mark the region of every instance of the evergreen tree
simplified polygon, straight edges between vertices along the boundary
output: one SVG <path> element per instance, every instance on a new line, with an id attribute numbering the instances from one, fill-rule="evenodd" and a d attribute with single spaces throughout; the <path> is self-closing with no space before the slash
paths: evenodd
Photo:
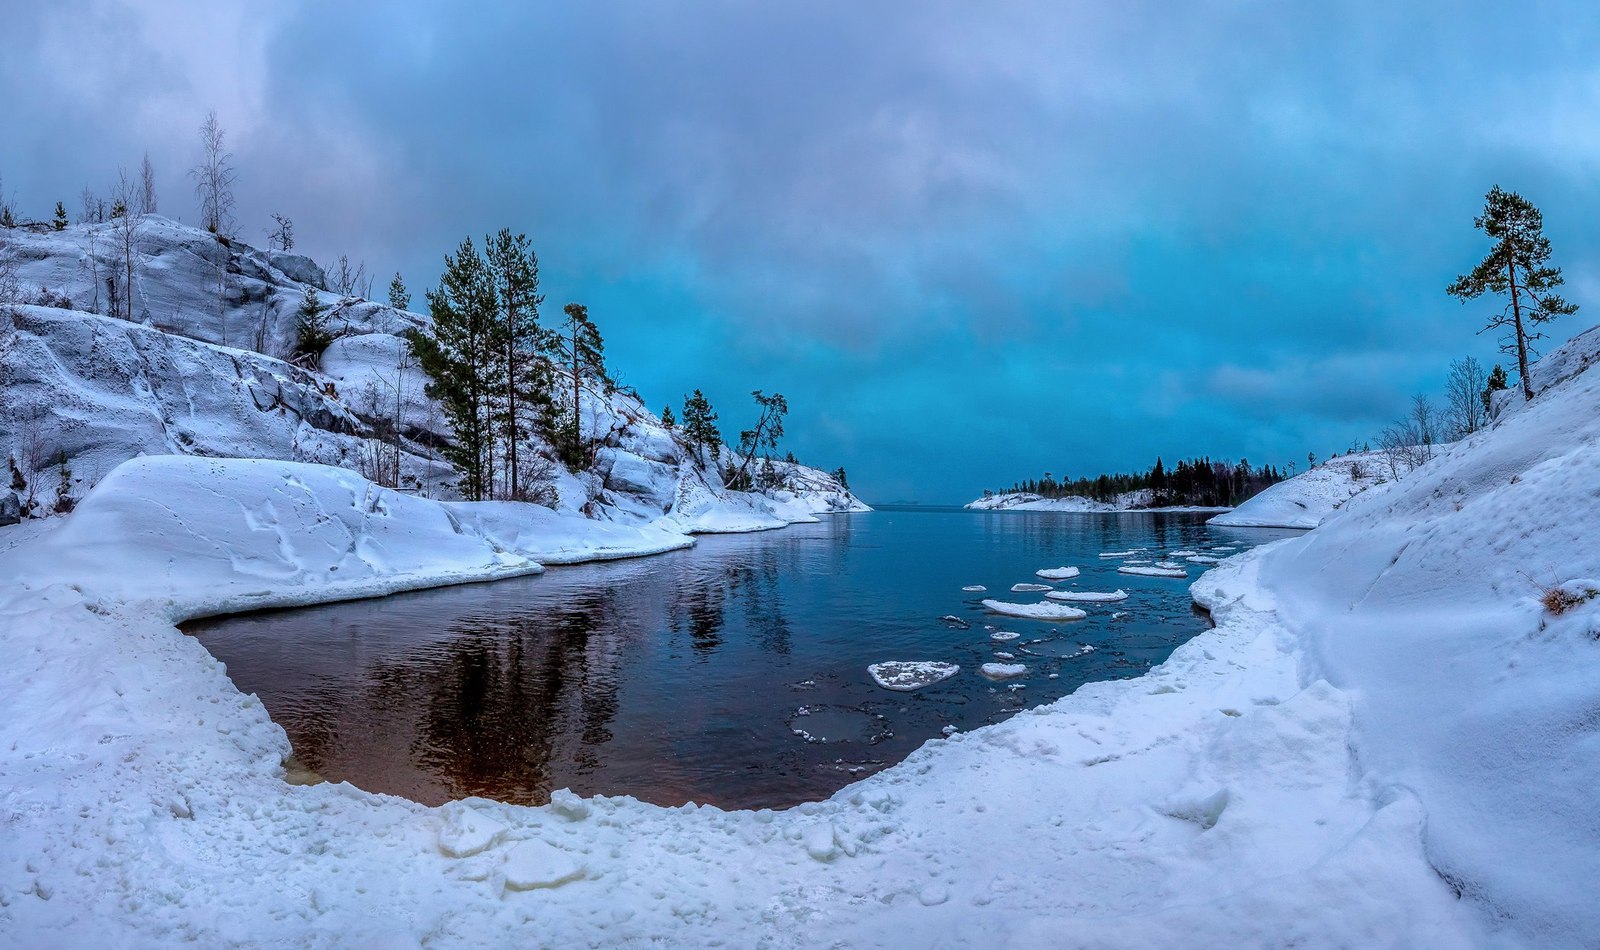
<path id="1" fill-rule="evenodd" d="M 849 487 L 845 468 L 841 466 L 833 472 L 833 476 L 840 486 L 848 491 Z M 988 496 L 990 494 L 987 490 L 984 495 Z"/>
<path id="2" fill-rule="evenodd" d="M 461 243 L 456 254 L 445 256 L 445 269 L 438 288 L 427 293 L 432 325 L 427 331 L 413 331 L 408 337 L 414 356 L 431 381 L 425 386 L 427 394 L 438 401 L 455 438 L 441 453 L 461 472 L 460 492 L 470 500 L 483 500 L 492 490 L 493 456 L 491 411 L 497 382 L 497 295 L 487 263 L 468 237 Z"/>
<path id="3" fill-rule="evenodd" d="M 670 405 L 664 406 L 660 417 L 664 427 L 670 430 L 675 427 L 676 421 Z"/>
<path id="4" fill-rule="evenodd" d="M 16 221 L 12 210 L 10 206 L 5 204 L 0 204 L 0 228 L 11 229 L 16 227 Z"/>
<path id="5" fill-rule="evenodd" d="M 400 273 L 396 272 L 390 283 L 388 291 L 388 298 L 390 306 L 397 310 L 406 311 L 409 307 L 411 298 Z"/>
<path id="6" fill-rule="evenodd" d="M 587 462 L 580 421 L 580 396 L 585 377 L 593 377 L 604 383 L 606 378 L 603 354 L 603 341 L 585 306 L 577 303 L 568 303 L 564 308 L 566 319 L 560 334 L 560 355 L 564 372 L 570 374 L 570 402 L 565 410 L 562 428 L 562 456 L 572 468 Z"/>
<path id="7" fill-rule="evenodd" d="M 1490 374 L 1485 388 L 1482 393 L 1482 398 L 1485 414 L 1492 411 L 1493 394 L 1498 391 L 1505 391 L 1508 387 L 1508 380 L 1506 372 L 1500 364 L 1496 364 Z"/>
<path id="8" fill-rule="evenodd" d="M 758 420 L 753 428 L 741 431 L 738 450 L 743 460 L 728 483 L 740 490 L 744 490 L 752 483 L 750 467 L 758 452 L 774 450 L 777 443 L 784 433 L 783 421 L 788 411 L 786 398 L 777 392 L 768 397 L 760 390 L 754 390 L 752 395 L 758 406 Z"/>
<path id="9" fill-rule="evenodd" d="M 715 423 L 718 417 L 701 390 L 697 389 L 685 399 L 682 414 L 682 429 L 686 442 L 692 447 L 703 465 L 707 449 L 713 461 L 720 460 L 721 434 Z"/>
<path id="10" fill-rule="evenodd" d="M 493 236 L 485 238 L 485 263 L 492 291 L 493 316 L 491 330 L 496 378 L 492 387 L 495 399 L 495 423 L 505 447 L 506 483 L 511 498 L 522 498 L 519 444 L 527 436 L 529 421 L 548 419 L 550 381 L 548 366 L 540 354 L 549 344 L 539 325 L 539 308 L 544 298 L 539 292 L 538 260 L 525 234 L 514 235 L 506 228 Z"/>
<path id="11" fill-rule="evenodd" d="M 68 226 L 68 216 L 63 203 L 59 201 L 56 204 L 53 222 L 54 231 L 62 231 Z"/>
<path id="12" fill-rule="evenodd" d="M 1529 372 L 1528 345 L 1544 336 L 1534 328 L 1559 316 L 1573 313 L 1578 309 L 1552 291 L 1564 283 L 1560 268 L 1549 266 L 1551 251 L 1549 239 L 1542 234 L 1542 216 L 1538 209 L 1515 192 L 1504 192 L 1497 184 L 1487 193 L 1484 213 L 1474 218 L 1474 226 L 1496 242 L 1488 254 L 1470 273 L 1459 276 L 1446 290 L 1464 303 L 1486 293 L 1509 294 L 1509 302 L 1501 312 L 1490 317 L 1485 329 L 1512 327 L 1512 339 L 1502 344 L 1502 351 L 1517 355 L 1520 380 L 1525 401 L 1534 398 Z"/>
<path id="13" fill-rule="evenodd" d="M 313 287 L 306 285 L 302 302 L 296 313 L 296 337 L 295 355 L 301 361 L 313 367 L 320 367 L 321 355 L 334 339 L 328 324 L 327 306 L 322 303 Z"/>

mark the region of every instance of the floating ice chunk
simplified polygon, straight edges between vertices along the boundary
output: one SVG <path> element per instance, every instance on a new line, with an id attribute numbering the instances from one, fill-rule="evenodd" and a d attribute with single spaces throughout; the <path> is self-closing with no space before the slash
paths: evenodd
<path id="1" fill-rule="evenodd" d="M 1198 551 L 1190 550 L 1175 550 L 1168 553 L 1169 558 L 1190 557 L 1199 553 Z"/>
<path id="2" fill-rule="evenodd" d="M 1183 578 L 1187 576 L 1186 570 L 1181 568 L 1172 568 L 1153 566 L 1131 566 L 1125 565 L 1118 568 L 1119 573 L 1140 576 L 1163 577 L 1170 577 Z"/>
<path id="3" fill-rule="evenodd" d="M 920 661 L 889 661 L 873 664 L 868 667 L 869 674 L 877 685 L 886 689 L 898 691 L 913 691 L 936 683 L 955 675 L 961 669 L 957 664 L 924 660 Z"/>
<path id="4" fill-rule="evenodd" d="M 1019 583 L 1012 586 L 1011 591 L 1019 593 L 1030 592 L 1039 592 L 1048 591 L 1052 589 L 1049 585 L 1030 583 Z"/>
<path id="5" fill-rule="evenodd" d="M 955 734 L 959 731 L 956 726 L 948 724 L 941 728 L 941 733 L 947 736 Z"/>
<path id="6" fill-rule="evenodd" d="M 1053 580 L 1062 580 L 1077 577 L 1080 573 L 1078 568 L 1074 566 L 1064 566 L 1059 568 L 1043 569 L 1036 571 L 1036 575 L 1042 578 Z"/>
<path id="7" fill-rule="evenodd" d="M 979 670 L 981 675 L 994 680 L 1001 680 L 1015 678 L 1025 675 L 1027 671 L 1026 665 L 1018 663 L 1000 663 L 992 662 L 983 664 Z"/>
<path id="8" fill-rule="evenodd" d="M 1111 615 L 1110 619 L 1114 621 L 1130 615 L 1129 611 L 1117 611 Z"/>
<path id="9" fill-rule="evenodd" d="M 1220 558 L 1198 554 L 1185 559 L 1191 563 L 1208 565 L 1220 563 Z"/>
<path id="10" fill-rule="evenodd" d="M 1002 642 L 1014 640 L 1019 638 L 1020 634 L 1009 631 L 996 631 L 990 634 L 990 639 L 994 641 Z"/>
<path id="11" fill-rule="evenodd" d="M 994 655 L 996 658 L 1004 660 L 1012 660 L 1016 658 L 1013 653 L 997 651 Z"/>
<path id="12" fill-rule="evenodd" d="M 587 872 L 586 866 L 572 853 L 555 847 L 541 840 L 529 840 L 518 843 L 507 852 L 502 869 L 507 890 L 520 891 L 542 888 L 552 888 L 582 878 Z"/>
<path id="13" fill-rule="evenodd" d="M 1124 561 L 1124 564 L 1138 566 L 1149 565 L 1153 562 L 1149 559 L 1132 559 Z"/>
<path id="14" fill-rule="evenodd" d="M 1098 557 L 1107 559 L 1131 557 L 1139 552 L 1133 550 L 1125 551 L 1101 552 Z"/>
<path id="15" fill-rule="evenodd" d="M 1046 597 L 1052 600 L 1068 602 L 1089 602 L 1094 603 L 1115 602 L 1127 599 L 1128 595 L 1127 590 L 1120 589 L 1110 592 L 1078 591 L 1053 591 L 1046 593 Z"/>
<path id="16" fill-rule="evenodd" d="M 1175 570 L 1182 569 L 1182 564 L 1168 560 L 1164 560 L 1155 562 L 1155 567 L 1171 570 Z"/>
<path id="17" fill-rule="evenodd" d="M 1039 620 L 1073 620 L 1082 619 L 1087 616 L 1086 612 L 1080 609 L 1056 603 L 1044 602 L 1032 604 L 1020 604 L 987 599 L 981 601 L 984 607 L 993 612 L 1009 616 Z"/>
<path id="18" fill-rule="evenodd" d="M 953 615 L 946 615 L 940 618 L 940 619 L 947 624 L 958 629 L 970 629 L 970 623 L 960 618 Z"/>
<path id="19" fill-rule="evenodd" d="M 982 585 L 969 585 L 961 587 L 963 592 L 984 592 L 988 589 Z"/>

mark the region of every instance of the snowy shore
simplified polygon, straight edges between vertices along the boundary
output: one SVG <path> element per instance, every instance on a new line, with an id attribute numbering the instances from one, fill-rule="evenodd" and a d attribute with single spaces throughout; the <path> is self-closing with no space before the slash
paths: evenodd
<path id="1" fill-rule="evenodd" d="M 0 939 L 18 946 L 294 945 L 299 946 L 1162 946 L 1589 946 L 1600 933 L 1600 836 L 1593 682 L 1600 652 L 1600 510 L 1592 494 L 1600 460 L 1600 382 L 1592 333 L 1557 351 L 1534 403 L 1508 405 L 1491 426 L 1407 475 L 1353 496 L 1313 532 L 1224 560 L 1191 588 L 1217 623 L 1141 678 L 1097 683 L 995 725 L 928 743 L 903 762 L 821 801 L 776 813 L 557 795 L 543 808 L 470 800 L 433 808 L 339 784 L 288 785 L 286 735 L 198 643 L 172 625 L 200 611 L 323 600 L 402 585 L 535 570 L 542 561 L 683 538 L 678 529 L 618 524 L 605 540 L 559 513 L 533 531 L 494 513 L 372 489 L 350 473 L 280 462 L 144 459 L 119 467 L 63 523 L 0 550 L 0 649 Z M 1544 585 L 1560 589 L 1572 606 L 1557 616 L 1540 603 Z"/>
<path id="2" fill-rule="evenodd" d="M 1035 511 L 1089 513 L 1193 512 L 1202 513 L 1231 511 L 1226 507 L 1180 506 L 1151 507 L 1140 500 L 1148 501 L 1148 491 L 1126 493 L 1115 503 L 1102 502 L 1080 496 L 1069 496 L 1062 498 L 1047 498 L 1031 493 L 1005 493 L 986 496 L 968 503 L 964 507 L 972 510 L 995 511 Z"/>

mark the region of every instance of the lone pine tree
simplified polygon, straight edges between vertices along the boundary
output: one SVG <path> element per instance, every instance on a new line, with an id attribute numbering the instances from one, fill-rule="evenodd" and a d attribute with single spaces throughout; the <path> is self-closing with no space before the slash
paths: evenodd
<path id="1" fill-rule="evenodd" d="M 1484 330 L 1512 327 L 1512 338 L 1501 345 L 1503 352 L 1516 355 L 1524 400 L 1531 400 L 1534 395 L 1529 375 L 1528 352 L 1530 343 L 1543 337 L 1535 328 L 1561 315 L 1574 313 L 1578 308 L 1552 291 L 1564 282 L 1559 268 L 1550 266 L 1551 244 L 1542 231 L 1542 215 L 1534 205 L 1514 192 L 1505 192 L 1497 184 L 1487 193 L 1484 213 L 1474 218 L 1474 226 L 1496 242 L 1486 257 L 1470 273 L 1459 276 L 1446 290 L 1464 303 L 1487 293 L 1509 295 L 1504 310 L 1490 317 Z"/>

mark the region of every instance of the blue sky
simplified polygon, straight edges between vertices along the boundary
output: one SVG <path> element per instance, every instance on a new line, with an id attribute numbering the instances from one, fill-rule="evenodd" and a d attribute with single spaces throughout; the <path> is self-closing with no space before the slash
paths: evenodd
<path id="1" fill-rule="evenodd" d="M 9 40 L 0 70 L 0 175 L 25 212 L 38 216 L 152 155 L 165 214 L 198 217 L 184 170 L 196 161 L 198 122 L 215 107 L 236 157 L 241 234 L 260 244 L 274 211 L 294 218 L 302 250 L 325 262 L 343 252 L 384 276 L 399 269 L 420 297 L 458 240 L 506 226 L 528 233 L 538 250 L 551 314 L 569 299 L 589 303 L 615 366 L 655 409 L 703 387 L 731 432 L 748 423 L 754 388 L 786 393 L 792 407 L 787 448 L 819 467 L 843 465 L 868 500 L 960 501 L 1037 473 L 1092 474 L 1197 454 L 1285 463 L 1368 440 L 1418 392 L 1437 392 L 1452 357 L 1495 358 L 1495 340 L 1476 334 L 1484 306 L 1456 304 L 1442 288 L 1485 250 L 1470 221 L 1494 182 L 1538 203 L 1580 313 L 1555 330 L 1558 341 L 1589 325 L 1599 303 L 1600 19 L 1587 4 L 1217 2 L 1213 3 L 713 2 L 407 4 L 0 2 Z"/>

